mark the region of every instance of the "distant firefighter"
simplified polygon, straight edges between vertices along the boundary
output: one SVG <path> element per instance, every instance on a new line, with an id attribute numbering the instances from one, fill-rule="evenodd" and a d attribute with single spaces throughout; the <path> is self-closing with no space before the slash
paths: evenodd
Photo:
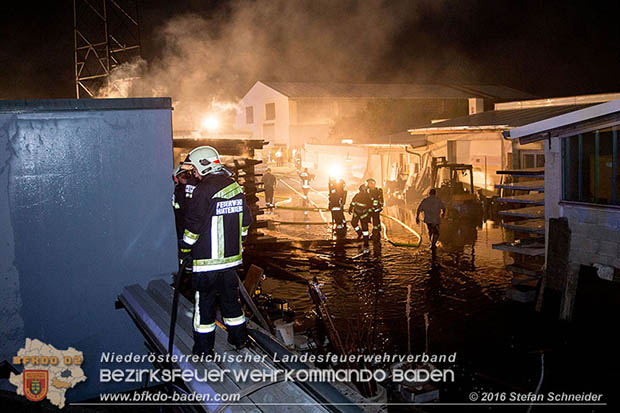
<path id="1" fill-rule="evenodd" d="M 346 220 L 344 214 L 344 210 L 346 202 L 347 194 L 345 187 L 345 183 L 343 179 L 337 181 L 333 178 L 330 178 L 329 183 L 329 204 L 328 206 L 331 212 L 335 231 L 336 234 L 346 233 Z"/>
<path id="2" fill-rule="evenodd" d="M 432 250 L 436 249 L 436 244 L 439 238 L 439 232 L 441 217 L 445 217 L 446 208 L 440 198 L 436 196 L 436 189 L 431 189 L 428 197 L 422 200 L 416 211 L 416 224 L 420 222 L 419 217 L 420 213 L 424 211 L 424 221 L 427 226 Z"/>
<path id="3" fill-rule="evenodd" d="M 308 168 L 304 168 L 304 169 L 299 175 L 299 177 L 301 181 L 302 190 L 304 198 L 304 200 L 308 200 L 308 194 L 310 186 L 310 181 L 314 179 L 315 175 L 308 173 Z"/>
<path id="4" fill-rule="evenodd" d="M 371 201 L 370 219 L 372 222 L 372 235 L 373 239 L 379 239 L 380 235 L 381 224 L 380 217 L 380 213 L 382 212 L 384 203 L 383 192 L 381 188 L 376 187 L 376 181 L 372 178 L 367 180 L 368 191 Z"/>
<path id="5" fill-rule="evenodd" d="M 275 177 L 271 172 L 271 168 L 268 168 L 263 176 L 262 180 L 264 188 L 265 196 L 266 207 L 273 211 L 274 205 L 274 195 L 275 189 L 277 185 L 277 181 Z"/>
<path id="6" fill-rule="evenodd" d="M 358 239 L 363 238 L 365 247 L 367 247 L 369 243 L 369 231 L 368 231 L 371 200 L 365 185 L 360 185 L 358 193 L 356 193 L 351 202 L 348 212 L 353 214 L 351 223 L 358 235 Z"/>

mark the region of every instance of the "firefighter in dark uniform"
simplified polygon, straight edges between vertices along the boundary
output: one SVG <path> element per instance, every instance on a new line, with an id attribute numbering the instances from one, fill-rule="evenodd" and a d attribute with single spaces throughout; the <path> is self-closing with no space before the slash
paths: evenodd
<path id="1" fill-rule="evenodd" d="M 183 236 L 184 214 L 187 204 L 187 200 L 192 197 L 193 191 L 197 182 L 196 178 L 193 176 L 193 172 L 186 165 L 180 164 L 173 170 L 173 179 L 175 186 L 172 200 L 172 204 L 174 212 L 177 235 L 177 239 L 181 240 Z"/>
<path id="2" fill-rule="evenodd" d="M 275 175 L 271 174 L 271 170 L 272 169 L 268 168 L 263 176 L 262 180 L 265 194 L 265 200 L 266 206 L 271 212 L 274 207 L 274 193 L 277 182 Z"/>
<path id="3" fill-rule="evenodd" d="M 188 203 L 184 219 L 184 231 L 180 246 L 182 258 L 191 257 L 193 274 L 192 283 L 196 291 L 193 322 L 194 336 L 193 354 L 210 354 L 213 350 L 215 339 L 216 302 L 219 304 L 224 323 L 227 327 L 229 343 L 239 348 L 244 347 L 247 341 L 246 321 L 240 302 L 238 292 L 238 280 L 235 269 L 242 264 L 242 244 L 252 220 L 241 186 L 231 178 L 231 174 L 223 168 L 216 150 L 208 146 L 201 146 L 191 151 L 184 163 L 192 166 L 195 177 L 199 180 Z"/>
<path id="4" fill-rule="evenodd" d="M 369 234 L 368 229 L 371 200 L 365 185 L 361 185 L 359 188 L 359 192 L 353 197 L 348 212 L 353 215 L 351 223 L 358 235 L 358 239 L 363 237 L 364 241 L 364 246 L 367 247 L 369 243 Z"/>
<path id="5" fill-rule="evenodd" d="M 182 240 L 184 228 L 184 218 L 187 207 L 188 201 L 192 198 L 193 192 L 198 181 L 194 176 L 190 166 L 180 164 L 173 170 L 173 180 L 175 183 L 175 187 L 172 200 L 173 211 L 174 210 L 177 238 L 179 242 Z M 186 266 L 181 281 L 181 286 L 182 290 L 191 289 L 191 280 L 192 270 L 191 266 Z M 182 257 L 179 253 L 180 264 L 182 264 Z"/>
<path id="6" fill-rule="evenodd" d="M 378 239 L 381 227 L 380 214 L 383 209 L 384 201 L 383 196 L 383 192 L 381 188 L 376 187 L 376 181 L 372 178 L 367 179 L 368 193 L 371 200 L 370 221 L 372 221 L 372 235 L 373 239 Z"/>
<path id="7" fill-rule="evenodd" d="M 345 184 L 343 179 L 337 181 L 330 177 L 329 184 L 329 195 L 328 199 L 329 203 L 328 206 L 331 212 L 333 224 L 334 224 L 334 232 L 336 235 L 344 233 L 346 234 L 346 220 L 344 214 L 344 210 L 346 202 L 347 193 L 345 189 Z"/>

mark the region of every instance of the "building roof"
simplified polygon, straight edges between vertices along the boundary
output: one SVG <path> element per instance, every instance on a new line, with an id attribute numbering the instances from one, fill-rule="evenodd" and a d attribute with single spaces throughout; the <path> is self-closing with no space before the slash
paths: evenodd
<path id="1" fill-rule="evenodd" d="M 620 113 L 620 98 L 603 104 L 593 105 L 578 110 L 574 110 L 560 115 L 529 123 L 517 128 L 511 130 L 507 136 L 512 139 L 524 139 L 555 129 L 599 118 L 602 118 L 616 113 Z M 542 135 L 540 139 L 544 138 Z"/>
<path id="2" fill-rule="evenodd" d="M 604 93 L 600 94 L 594 94 L 574 96 L 564 97 L 559 97 L 539 99 L 519 101 L 499 103 L 494 104 L 494 109 L 498 110 L 519 109 L 553 106 L 563 106 L 578 105 L 595 104 L 607 102 L 618 99 L 620 99 L 620 93 Z"/>
<path id="3" fill-rule="evenodd" d="M 291 98 L 379 98 L 402 99 L 464 99 L 475 97 L 497 100 L 510 100 L 534 98 L 530 94 L 503 86 L 486 85 L 474 86 L 429 85 L 402 83 L 321 83 L 299 82 L 276 82 L 260 81 L 265 85 Z"/>
<path id="4" fill-rule="evenodd" d="M 46 99 L 24 100 L 0 100 L 0 112 L 19 112 L 23 113 L 38 112 L 79 111 L 124 110 L 155 109 L 172 109 L 171 97 L 162 97 L 160 98 L 124 98 L 94 99 Z"/>
<path id="5" fill-rule="evenodd" d="M 581 105 L 553 106 L 523 109 L 495 110 L 478 113 L 473 115 L 463 116 L 439 122 L 429 124 L 409 130 L 409 133 L 413 135 L 421 134 L 444 133 L 463 131 L 488 131 L 507 130 L 524 125 L 594 105 L 595 104 L 585 104 Z"/>
<path id="6" fill-rule="evenodd" d="M 427 143 L 426 137 L 421 135 L 413 136 L 406 131 L 396 133 L 382 136 L 374 138 L 370 138 L 363 141 L 354 141 L 355 144 L 368 145 L 377 145 L 381 146 L 386 145 L 409 145 L 414 148 L 417 147 L 425 146 Z"/>

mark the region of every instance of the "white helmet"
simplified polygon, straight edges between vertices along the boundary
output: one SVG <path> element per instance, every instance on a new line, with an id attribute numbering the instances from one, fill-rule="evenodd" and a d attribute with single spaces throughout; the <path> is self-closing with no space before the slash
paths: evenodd
<path id="1" fill-rule="evenodd" d="M 213 147 L 207 146 L 201 146 L 192 150 L 188 155 L 184 163 L 191 165 L 196 169 L 201 176 L 204 176 L 222 170 L 223 167 L 220 160 L 218 152 Z"/>

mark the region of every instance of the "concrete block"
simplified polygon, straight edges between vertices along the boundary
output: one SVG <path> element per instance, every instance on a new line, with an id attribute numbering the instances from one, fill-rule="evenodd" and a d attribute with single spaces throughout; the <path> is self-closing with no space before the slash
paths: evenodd
<path id="1" fill-rule="evenodd" d="M 601 265 L 609 265 L 613 262 L 614 258 L 606 255 L 599 254 L 595 254 L 589 258 L 589 263 L 586 264 L 589 265 L 597 264 Z"/>
<path id="2" fill-rule="evenodd" d="M 581 250 L 582 246 L 586 243 L 589 242 L 588 238 L 581 234 L 577 234 L 573 233 L 571 237 L 571 251 L 576 250 Z"/>
<path id="3" fill-rule="evenodd" d="M 525 286 L 514 286 L 508 288 L 506 292 L 506 298 L 510 300 L 519 302 L 524 303 L 530 303 L 536 299 L 537 289 Z"/>
<path id="4" fill-rule="evenodd" d="M 599 247 L 597 253 L 598 251 L 598 255 L 602 255 L 607 256 L 614 258 L 618 257 L 618 243 L 614 242 L 606 241 L 600 241 Z"/>
<path id="5" fill-rule="evenodd" d="M 596 254 L 599 248 L 599 245 L 600 241 L 589 238 L 580 246 L 580 250 L 585 253 L 591 254 L 592 255 Z"/>

